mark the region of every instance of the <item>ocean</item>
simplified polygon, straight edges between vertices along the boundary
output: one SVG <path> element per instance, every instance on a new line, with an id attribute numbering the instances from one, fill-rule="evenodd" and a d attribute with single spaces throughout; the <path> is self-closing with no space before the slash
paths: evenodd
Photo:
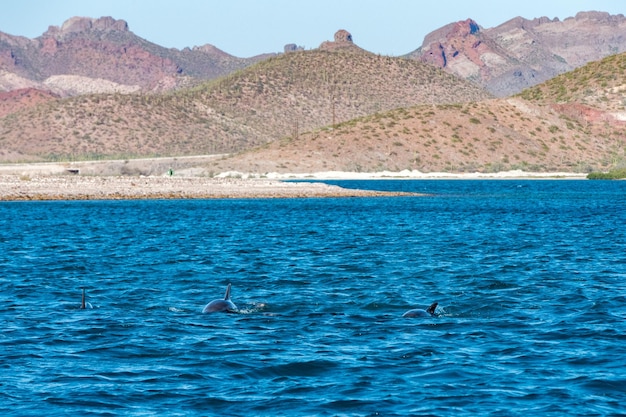
<path id="1" fill-rule="evenodd" d="M 614 416 L 626 414 L 626 181 L 546 180 L 347 180 L 327 182 L 348 187 L 421 192 L 419 197 L 203 200 L 0 202 L 0 416 L 152 416 L 269 415 L 273 416 L 540 415 Z M 210 300 L 222 298 L 229 282 L 238 312 L 201 314 Z M 404 311 L 427 306 L 439 302 L 434 317 L 403 318 Z M 93 309 L 80 309 L 82 287 Z"/>

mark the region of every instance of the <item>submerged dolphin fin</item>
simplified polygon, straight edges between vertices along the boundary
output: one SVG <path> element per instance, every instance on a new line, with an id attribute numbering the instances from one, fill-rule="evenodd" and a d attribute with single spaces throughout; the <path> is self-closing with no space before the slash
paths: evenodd
<path id="1" fill-rule="evenodd" d="M 229 300 L 230 298 L 231 284 L 229 283 L 227 287 L 226 292 L 224 298 L 224 300 Z"/>
<path id="2" fill-rule="evenodd" d="M 426 310 L 426 312 L 432 315 L 436 314 L 435 313 L 435 311 L 438 305 L 438 302 L 435 302 L 429 306 Z"/>

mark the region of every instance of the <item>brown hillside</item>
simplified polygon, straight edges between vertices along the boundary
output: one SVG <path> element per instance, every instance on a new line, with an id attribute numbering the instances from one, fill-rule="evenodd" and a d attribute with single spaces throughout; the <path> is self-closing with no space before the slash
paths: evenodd
<path id="1" fill-rule="evenodd" d="M 331 52 L 326 50 L 296 52 L 269 59 L 219 81 L 180 95 L 185 96 L 200 94 L 201 101 L 226 114 L 236 114 L 238 122 L 252 126 L 271 126 L 270 132 L 275 138 L 345 121 L 372 113 L 419 104 L 438 104 L 474 101 L 490 97 L 483 90 L 431 66 L 410 60 L 376 55 L 357 49 L 337 49 Z"/>
<path id="2" fill-rule="evenodd" d="M 598 61 L 593 62 L 565 74 L 560 75 L 538 86 L 528 89 L 521 93 L 521 97 L 534 102 L 546 104 L 551 103 L 559 104 L 568 103 L 575 103 L 593 108 L 600 112 L 613 116 L 617 119 L 626 120 L 626 52 L 618 55 L 613 55 Z"/>
<path id="3" fill-rule="evenodd" d="M 0 118 L 0 151 L 7 155 L 23 154 L 21 159 L 73 159 L 123 157 L 189 155 L 242 151 L 276 139 L 377 112 L 423 103 L 467 102 L 484 98 L 489 95 L 467 82 L 425 64 L 401 58 L 382 57 L 355 49 L 339 49 L 335 51 L 307 51 L 291 53 L 259 63 L 227 77 L 192 89 L 165 95 L 120 94 L 88 95 L 52 102 Z"/>
<path id="4" fill-rule="evenodd" d="M 462 104 L 423 106 L 402 108 L 365 117 L 299 136 L 292 136 L 258 149 L 213 162 L 208 168 L 212 172 L 233 171 L 263 173 L 273 172 L 364 171 L 400 171 L 405 170 L 461 172 L 478 171 L 482 172 L 508 170 L 586 172 L 623 166 L 626 162 L 626 54 L 619 54 L 590 64 L 525 91 L 519 97 Z"/>
<path id="5" fill-rule="evenodd" d="M 493 172 L 518 169 L 541 172 L 565 171 L 570 172 L 584 172 L 611 165 L 618 156 L 623 154 L 624 140 L 611 140 L 598 134 L 598 128 L 586 126 L 555 111 L 532 105 L 518 99 L 500 99 L 473 103 L 450 105 L 424 105 L 372 115 L 296 137 L 290 137 L 255 150 L 219 160 L 206 167 L 211 172 L 236 171 L 246 173 L 305 173 L 331 171 L 368 172 L 415 170 L 423 172 Z"/>
<path id="6" fill-rule="evenodd" d="M 55 100 L 59 97 L 46 91 L 43 91 L 31 88 L 26 88 L 5 92 L 0 92 L 0 118 L 8 114 L 20 111 L 20 110 L 53 100 Z"/>

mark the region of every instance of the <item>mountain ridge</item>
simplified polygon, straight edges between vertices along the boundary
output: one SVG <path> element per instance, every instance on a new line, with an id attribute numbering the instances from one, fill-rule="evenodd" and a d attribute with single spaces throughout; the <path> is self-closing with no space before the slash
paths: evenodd
<path id="1" fill-rule="evenodd" d="M 483 173 L 517 170 L 537 172 L 566 172 L 585 173 L 626 167 L 626 104 L 623 94 L 626 89 L 626 52 L 592 62 L 525 91 L 513 97 L 482 100 L 474 102 L 414 106 L 376 113 L 332 126 L 326 126 L 298 136 L 292 135 L 258 148 L 212 161 L 206 165 L 207 172 L 274 173 L 308 173 L 332 171 L 365 172 L 401 171 Z"/>
<path id="2" fill-rule="evenodd" d="M 35 87 L 65 96 L 97 92 L 107 87 L 104 83 L 98 86 L 98 79 L 113 82 L 111 92 L 123 90 L 150 92 L 170 91 L 221 77 L 278 54 L 270 53 L 247 58 L 235 57 L 210 44 L 179 49 L 162 47 L 134 34 L 125 20 L 105 16 L 99 18 L 71 17 L 59 26 L 51 26 L 39 37 L 31 39 L 0 32 L 0 91 L 21 88 Z M 562 21 L 545 17 L 530 19 L 515 17 L 493 28 L 483 28 L 473 19 L 448 24 L 426 35 L 420 47 L 404 56 L 438 66 L 451 73 L 471 81 L 500 97 L 510 95 L 591 61 L 598 60 L 608 55 L 626 51 L 626 19 L 622 14 L 614 15 L 604 12 L 589 11 L 579 13 Z M 45 82 L 48 77 L 70 75 L 94 79 L 81 88 Z M 319 48 L 333 47 L 339 44 L 335 42 L 321 42 Z M 293 44 L 286 44 L 285 52 L 301 49 Z"/>
<path id="3" fill-rule="evenodd" d="M 5 115 L 0 121 L 0 148 L 13 157 L 21 151 L 24 159 L 66 159 L 91 157 L 112 157 L 163 156 L 238 152 L 279 138 L 396 107 L 427 103 L 433 104 L 480 100 L 490 97 L 484 90 L 439 69 L 417 61 L 376 55 L 346 44 L 337 44 L 328 49 L 293 52 L 262 61 L 220 79 L 206 82 L 195 87 L 164 94 L 91 94 L 49 101 Z"/>
<path id="4" fill-rule="evenodd" d="M 5 74 L 0 76 L 0 87 L 3 79 L 10 73 L 29 81 L 31 85 L 17 85 L 18 88 L 35 86 L 65 96 L 74 95 L 62 88 L 52 88 L 44 83 L 50 76 L 71 75 L 106 80 L 122 86 L 138 87 L 145 92 L 168 91 L 222 76 L 274 55 L 266 54 L 248 58 L 237 58 L 210 44 L 181 50 L 159 46 L 140 37 L 131 32 L 126 21 L 105 17 L 98 18 L 74 17 L 67 20 L 60 26 L 52 26 L 39 37 L 32 39 L 10 35 L 0 32 L 0 68 Z"/>
<path id="5" fill-rule="evenodd" d="M 205 167 L 209 173 L 229 171 L 298 172 L 313 170 L 394 171 L 413 169 L 424 171 L 494 171 L 506 169 L 583 172 L 626 164 L 624 86 L 626 82 L 626 53 L 616 54 L 584 65 L 516 95 L 498 99 L 473 82 L 416 59 L 375 55 L 356 46 L 350 33 L 340 29 L 333 39 L 310 51 L 291 46 L 285 53 L 266 58 L 210 81 L 182 83 L 175 90 L 130 91 L 131 86 L 104 79 L 90 86 L 94 78 L 69 74 L 50 76 L 45 80 L 76 92 L 67 96 L 38 92 L 36 86 L 0 94 L 0 160 L 5 162 L 109 159 L 210 154 L 224 154 Z M 471 49 L 482 63 L 486 53 L 495 62 L 498 45 L 492 38 L 478 39 L 482 29 L 470 19 L 448 27 L 433 39 L 441 39 L 441 34 L 464 37 L 457 45 Z M 76 35 L 82 26 L 95 24 L 79 20 L 69 22 L 60 42 L 90 42 L 98 37 L 112 41 L 102 47 L 103 51 L 119 51 L 128 32 L 110 27 L 124 24 L 104 21 L 89 40 Z M 19 75 L 0 71 L 0 84 L 19 85 Z M 135 50 L 151 59 L 157 56 L 145 50 L 129 48 L 133 53 L 123 59 L 136 57 Z M 509 22 L 500 32 L 509 35 L 521 22 Z M 108 83 L 104 91 L 94 95 L 87 92 Z M 13 53 L 11 59 L 19 63 L 23 56 Z M 526 39 L 526 33 L 517 27 L 517 36 Z M 10 39 L 17 43 L 29 43 L 29 39 Z M 551 23 L 532 22 L 533 28 Z M 623 18 L 617 17 L 614 22 L 618 27 Z M 176 70 L 181 81 L 185 71 Z"/>
<path id="6" fill-rule="evenodd" d="M 545 17 L 530 19 L 516 17 L 493 28 L 483 28 L 472 19 L 449 24 L 426 35 L 423 45 L 406 56 L 430 63 L 452 73 L 481 85 L 494 95 L 501 97 L 513 94 L 592 61 L 626 51 L 626 18 L 623 14 L 614 15 L 604 12 L 589 11 L 579 13 L 562 21 L 557 18 L 551 19 Z"/>

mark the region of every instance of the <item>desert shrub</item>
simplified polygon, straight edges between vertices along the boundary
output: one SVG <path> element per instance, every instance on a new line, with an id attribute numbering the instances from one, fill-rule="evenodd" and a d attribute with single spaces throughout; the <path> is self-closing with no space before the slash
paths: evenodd
<path id="1" fill-rule="evenodd" d="M 626 168 L 617 169 L 611 170 L 607 172 L 592 172 L 587 175 L 587 178 L 591 180 L 611 180 L 626 179 Z"/>

